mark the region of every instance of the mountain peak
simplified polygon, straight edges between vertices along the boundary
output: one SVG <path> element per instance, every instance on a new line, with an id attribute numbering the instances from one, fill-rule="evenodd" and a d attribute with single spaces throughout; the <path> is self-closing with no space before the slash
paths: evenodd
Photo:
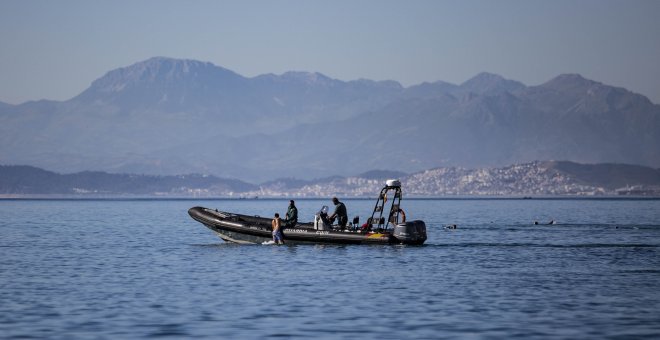
<path id="1" fill-rule="evenodd" d="M 481 72 L 469 79 L 465 82 L 462 84 L 465 84 L 470 82 L 495 81 L 501 81 L 506 80 L 505 78 L 497 74 L 486 72 Z"/>
<path id="2" fill-rule="evenodd" d="M 298 81 L 302 82 L 306 84 L 325 84 L 337 81 L 325 75 L 318 72 L 293 71 L 289 71 L 281 75 L 282 79 L 293 81 Z"/>
<path id="3" fill-rule="evenodd" d="M 210 62 L 206 62 L 188 59 L 178 59 L 166 57 L 154 57 L 127 67 L 138 71 L 147 72 L 152 74 L 156 74 L 164 72 L 172 72 L 170 73 L 179 72 L 185 74 L 197 71 L 211 69 L 217 69 L 229 71 L 221 67 L 215 65 Z"/>
<path id="4" fill-rule="evenodd" d="M 155 57 L 124 67 L 113 70 L 93 82 L 91 88 L 99 92 L 119 92 L 127 88 L 135 86 L 143 86 L 146 84 L 164 84 L 177 82 L 194 78 L 222 77 L 239 78 L 241 76 L 231 71 L 215 65 L 209 62 L 204 62 L 186 59 L 178 59 L 163 57 Z"/>
<path id="5" fill-rule="evenodd" d="M 173 100 L 180 106 L 187 102 L 193 104 L 210 91 L 214 90 L 227 93 L 239 87 L 246 78 L 231 71 L 208 62 L 185 59 L 178 59 L 163 57 L 155 57 L 121 68 L 111 70 L 102 77 L 94 81 L 90 87 L 72 100 L 76 101 L 113 103 L 118 107 L 128 107 L 136 103 L 150 107 L 157 105 L 169 105 L 174 111 L 181 108 L 170 105 Z"/>
<path id="6" fill-rule="evenodd" d="M 511 92 L 527 87 L 523 84 L 516 81 L 506 79 L 499 75 L 486 72 L 482 72 L 461 84 L 460 87 L 464 90 L 480 94 L 494 94 L 504 92 Z"/>
<path id="7" fill-rule="evenodd" d="M 561 74 L 552 79 L 541 86 L 557 90 L 566 90 L 585 89 L 595 85 L 601 85 L 601 83 L 585 78 L 579 74 Z"/>
<path id="8" fill-rule="evenodd" d="M 537 87 L 554 92 L 566 98 L 572 98 L 580 101 L 585 105 L 587 103 L 598 106 L 597 111 L 608 111 L 617 112 L 623 109 L 630 109 L 635 106 L 639 112 L 651 113 L 659 109 L 646 97 L 640 94 L 634 93 L 624 88 L 608 85 L 592 80 L 585 78 L 578 74 L 562 74 Z"/>
<path id="9" fill-rule="evenodd" d="M 561 74 L 552 79 L 557 80 L 568 81 L 579 82 L 594 82 L 590 80 L 577 73 L 564 73 L 566 74 Z"/>

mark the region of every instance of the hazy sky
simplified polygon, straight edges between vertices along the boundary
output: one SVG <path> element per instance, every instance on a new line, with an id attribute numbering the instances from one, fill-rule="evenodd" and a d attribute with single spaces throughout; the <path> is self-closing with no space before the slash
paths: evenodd
<path id="1" fill-rule="evenodd" d="M 0 0 L 0 101 L 16 104 L 29 100 L 47 99 L 66 100 L 78 94 L 108 71 L 156 56 L 193 59 L 210 62 L 249 77 L 265 73 L 279 74 L 291 70 L 319 72 L 343 80 L 366 78 L 376 80 L 396 79 L 405 86 L 440 80 L 460 83 L 484 70 L 531 85 L 538 85 L 562 73 L 579 73 L 588 78 L 632 90 L 647 96 L 655 103 L 660 103 L 660 0 L 492 1 L 369 1 L 365 0 L 333 1 L 60 1 Z"/>

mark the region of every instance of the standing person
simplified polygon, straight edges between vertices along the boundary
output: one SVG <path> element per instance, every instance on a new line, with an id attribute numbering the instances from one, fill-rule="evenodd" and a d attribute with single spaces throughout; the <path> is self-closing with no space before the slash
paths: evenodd
<path id="1" fill-rule="evenodd" d="M 295 205 L 295 204 L 294 200 L 290 200 L 290 202 L 285 218 L 283 227 L 286 228 L 294 227 L 297 224 L 298 220 L 298 211 Z"/>
<path id="2" fill-rule="evenodd" d="M 281 220 L 279 216 L 279 213 L 275 213 L 274 218 L 271 223 L 272 227 L 273 242 L 277 244 L 284 244 L 283 237 L 281 229 Z"/>
<path id="3" fill-rule="evenodd" d="M 329 220 L 334 221 L 335 218 L 338 218 L 338 225 L 341 230 L 345 229 L 348 222 L 348 218 L 346 206 L 345 207 L 344 203 L 340 202 L 337 197 L 333 197 L 332 200 L 333 204 L 335 205 L 335 209 L 333 213 L 329 216 Z"/>

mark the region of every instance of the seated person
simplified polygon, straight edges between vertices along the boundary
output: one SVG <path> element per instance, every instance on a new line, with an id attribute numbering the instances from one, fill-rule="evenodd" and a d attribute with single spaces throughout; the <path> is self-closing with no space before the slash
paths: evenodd
<path id="1" fill-rule="evenodd" d="M 298 221 L 298 211 L 295 205 L 295 204 L 294 200 L 290 200 L 290 202 L 285 218 L 283 228 L 294 228 Z"/>

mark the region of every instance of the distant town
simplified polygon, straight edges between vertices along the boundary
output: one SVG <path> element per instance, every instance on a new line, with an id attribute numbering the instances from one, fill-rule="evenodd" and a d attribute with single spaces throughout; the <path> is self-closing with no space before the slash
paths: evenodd
<path id="1" fill-rule="evenodd" d="M 518 195 L 541 196 L 570 195 L 586 196 L 623 195 L 660 196 L 660 171 L 655 170 L 657 182 L 632 185 L 617 186 L 615 182 L 627 181 L 621 178 L 613 179 L 608 183 L 590 183 L 568 172 L 559 170 L 556 163 L 533 162 L 502 168 L 466 169 L 462 168 L 438 168 L 406 176 L 401 179 L 406 195 L 424 197 L 447 196 L 514 196 Z M 334 195 L 341 195 L 347 197 L 370 197 L 380 190 L 384 183 L 384 178 L 340 177 L 327 180 L 321 180 L 298 187 L 288 187 L 284 181 L 261 185 L 259 189 L 240 194 L 249 197 L 276 197 L 280 196 L 293 197 L 326 197 Z M 630 183 L 641 183 L 639 179 L 630 179 Z"/>

